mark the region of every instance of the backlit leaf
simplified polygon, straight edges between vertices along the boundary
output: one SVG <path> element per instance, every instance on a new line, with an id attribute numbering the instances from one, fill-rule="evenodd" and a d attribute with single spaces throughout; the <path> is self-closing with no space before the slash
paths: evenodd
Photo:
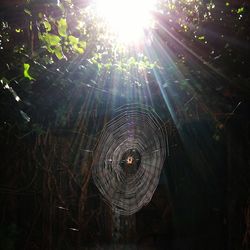
<path id="1" fill-rule="evenodd" d="M 67 36 L 67 22 L 65 18 L 61 18 L 57 23 L 58 23 L 58 32 L 60 36 L 65 37 Z"/>
<path id="2" fill-rule="evenodd" d="M 238 8 L 237 13 L 238 14 L 240 14 L 244 12 L 244 7 L 240 7 L 242 8 Z"/>
<path id="3" fill-rule="evenodd" d="M 80 39 L 71 35 L 68 37 L 70 43 L 73 47 L 78 44 L 79 40 Z"/>
<path id="4" fill-rule="evenodd" d="M 57 58 L 60 60 L 64 58 L 65 58 L 65 57 L 62 51 L 62 47 L 61 46 L 57 46 L 54 50 L 54 52 Z"/>
<path id="5" fill-rule="evenodd" d="M 58 36 L 53 34 L 51 34 L 48 33 L 43 36 L 43 37 L 46 42 L 49 46 L 55 46 L 59 44 L 61 40 L 62 39 Z"/>
<path id="6" fill-rule="evenodd" d="M 23 72 L 24 76 L 24 77 L 28 78 L 30 80 L 34 80 L 34 78 L 30 76 L 29 72 L 30 64 L 26 63 L 23 64 L 24 70 Z"/>
<path id="7" fill-rule="evenodd" d="M 79 47 L 80 47 L 85 50 L 86 46 L 87 45 L 85 41 L 79 41 L 78 45 L 79 43 Z"/>
<path id="8" fill-rule="evenodd" d="M 68 38 L 69 42 L 72 47 L 74 51 L 80 54 L 83 54 L 86 47 L 86 42 L 84 41 L 79 41 L 79 38 L 75 37 L 71 35 Z"/>
<path id="9" fill-rule="evenodd" d="M 48 21 L 44 21 L 43 23 L 45 28 L 47 32 L 51 31 L 51 25 Z"/>

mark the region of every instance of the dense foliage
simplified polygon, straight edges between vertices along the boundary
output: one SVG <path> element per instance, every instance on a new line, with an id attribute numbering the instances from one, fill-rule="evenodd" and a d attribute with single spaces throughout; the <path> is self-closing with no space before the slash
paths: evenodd
<path id="1" fill-rule="evenodd" d="M 110 83 L 116 81 L 115 85 L 126 83 L 139 86 L 149 81 L 152 77 L 141 77 L 151 72 L 153 67 L 162 67 L 156 60 L 152 60 L 145 52 L 145 46 L 141 45 L 140 48 L 127 48 L 114 42 L 106 34 L 105 27 L 91 9 L 89 2 L 83 1 L 17 1 L 16 5 L 5 3 L 0 24 L 1 34 L 1 110 L 2 126 L 11 126 L 19 120 L 25 123 L 36 120 L 33 113 L 45 109 L 46 103 L 38 103 L 40 92 L 48 90 L 58 92 L 72 89 L 78 85 L 94 88 L 114 91 Z M 154 15 L 156 20 L 153 32 L 152 45 L 156 35 L 166 42 L 176 54 L 172 57 L 173 63 L 179 68 L 186 67 L 195 74 L 199 74 L 200 70 L 185 54 L 186 50 L 201 64 L 206 67 L 226 81 L 226 85 L 216 86 L 214 90 L 229 98 L 237 94 L 233 92 L 237 89 L 240 94 L 249 89 L 248 85 L 249 75 L 248 67 L 249 41 L 249 3 L 245 1 L 208 1 L 188 0 L 170 1 L 160 0 Z M 58 105 L 54 102 L 53 111 L 61 113 L 63 104 Z M 181 82 L 179 87 L 185 91 L 186 82 Z M 198 87 L 205 90 L 207 85 Z M 207 98 L 205 91 L 202 98 Z"/>

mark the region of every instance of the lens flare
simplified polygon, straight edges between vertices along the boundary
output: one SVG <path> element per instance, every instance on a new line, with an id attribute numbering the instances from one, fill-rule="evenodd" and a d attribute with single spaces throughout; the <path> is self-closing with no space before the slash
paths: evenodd
<path id="1" fill-rule="evenodd" d="M 110 32 L 115 36 L 117 40 L 123 43 L 136 43 L 142 40 L 145 35 L 145 31 L 153 25 L 153 19 L 151 13 L 154 9 L 154 0 L 96 0 L 95 5 L 96 12 L 98 16 L 102 18 Z"/>

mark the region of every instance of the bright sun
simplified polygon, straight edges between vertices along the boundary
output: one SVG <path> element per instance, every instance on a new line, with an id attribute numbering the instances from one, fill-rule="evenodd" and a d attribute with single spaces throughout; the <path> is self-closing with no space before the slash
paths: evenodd
<path id="1" fill-rule="evenodd" d="M 145 30 L 151 26 L 153 22 L 151 13 L 154 8 L 154 4 L 155 0 L 96 0 L 95 4 L 95 8 L 98 16 L 102 18 L 105 23 L 106 23 L 108 28 L 111 33 L 116 36 L 117 40 L 123 43 L 136 43 L 143 39 Z"/>

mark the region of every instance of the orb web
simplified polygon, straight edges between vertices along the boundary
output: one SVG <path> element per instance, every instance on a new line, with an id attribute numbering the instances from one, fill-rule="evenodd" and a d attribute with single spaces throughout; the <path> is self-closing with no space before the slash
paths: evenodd
<path id="1" fill-rule="evenodd" d="M 96 148 L 94 158 L 92 169 L 92 176 L 95 184 L 105 200 L 111 207 L 113 211 L 123 215 L 132 215 L 145 205 L 149 203 L 158 184 L 166 153 L 166 146 L 165 133 L 162 122 L 158 115 L 149 107 L 141 106 L 127 105 L 118 109 L 117 113 L 113 119 L 105 125 Z"/>

